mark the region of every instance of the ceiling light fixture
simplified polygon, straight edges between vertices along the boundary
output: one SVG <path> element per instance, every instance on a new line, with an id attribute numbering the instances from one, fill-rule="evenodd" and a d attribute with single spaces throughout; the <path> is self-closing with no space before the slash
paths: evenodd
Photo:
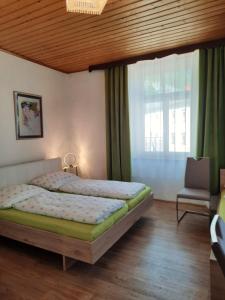
<path id="1" fill-rule="evenodd" d="M 67 6 L 67 10 L 68 12 L 72 12 L 88 14 L 93 14 L 100 15 L 102 12 L 106 4 L 107 0 L 67 0 L 66 2 Z"/>

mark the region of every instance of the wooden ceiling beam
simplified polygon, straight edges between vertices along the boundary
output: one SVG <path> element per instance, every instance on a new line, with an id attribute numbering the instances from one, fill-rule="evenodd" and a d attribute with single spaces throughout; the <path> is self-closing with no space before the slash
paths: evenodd
<path id="1" fill-rule="evenodd" d="M 11 29 L 14 23 L 18 25 L 19 22 L 24 23 L 25 21 L 30 19 L 32 14 L 35 12 L 39 15 L 46 11 L 50 12 L 55 7 L 57 7 L 61 9 L 66 9 L 65 3 L 64 3 L 60 0 L 50 0 L 46 1 L 40 0 L 31 1 L 27 0 L 22 0 L 24 1 L 17 1 L 15 5 L 12 6 L 14 7 L 5 7 L 7 8 L 1 10 L 0 17 L 1 15 L 0 21 L 0 25 L 1 31 L 3 31 L 6 25 L 7 27 L 10 22 Z"/>
<path id="2" fill-rule="evenodd" d="M 110 0 L 101 16 L 96 16 L 66 13 L 65 0 L 0 0 L 0 47 L 21 57 L 64 72 L 72 72 L 87 69 L 89 65 L 100 65 L 107 62 L 134 61 L 138 57 L 154 57 L 155 54 L 160 55 L 179 49 L 178 51 L 186 51 L 194 45 L 212 40 L 225 38 L 225 0 L 126 0 L 120 1 Z"/>
<path id="3" fill-rule="evenodd" d="M 63 44 L 58 44 L 58 41 L 52 42 L 52 46 L 48 47 L 48 42 L 45 46 L 39 47 L 32 45 L 30 46 L 31 48 L 29 48 L 17 45 L 16 46 L 19 51 L 29 51 L 33 48 L 35 52 L 41 52 L 43 53 L 47 51 L 56 53 L 55 52 L 61 49 L 64 49 L 68 47 L 71 42 L 72 41 L 66 42 L 66 40 L 59 41 Z M 128 40 L 130 35 L 138 34 L 138 32 L 143 32 L 144 28 L 140 28 L 138 27 L 142 25 L 138 25 L 134 26 L 127 29 L 126 27 L 124 28 L 112 30 L 112 33 L 115 33 L 117 37 L 126 35 Z M 106 35 L 102 34 L 104 33 L 98 35 L 98 38 L 92 38 L 94 42 L 98 41 L 98 39 L 105 41 L 108 39 L 113 39 L 111 34 L 110 32 Z M 150 26 L 146 21 L 144 24 L 140 23 L 144 26 L 145 30 L 149 30 L 150 33 L 150 29 L 156 27 L 157 23 L 154 23 L 154 20 L 150 20 Z M 215 6 L 213 7 L 208 8 L 208 13 L 210 14 L 214 14 L 214 16 L 216 12 L 219 12 L 224 11 L 220 9 L 219 9 Z M 159 23 L 162 27 L 162 28 L 171 24 L 171 19 L 166 19 L 166 20 Z M 186 21 L 184 15 L 180 15 L 180 16 L 176 18 L 176 20 L 180 20 L 181 22 L 188 22 L 188 20 Z M 197 12 L 193 12 L 197 15 L 195 16 L 207 14 L 207 12 L 201 9 L 199 13 Z M 83 39 L 83 43 L 87 45 L 88 41 Z M 81 45 L 81 41 L 77 41 L 76 45 Z M 224 5 L 224 10 L 225 12 L 225 3 Z M 73 46 L 75 46 L 73 41 Z M 9 47 L 8 45 L 5 46 Z M 116 32 L 114 31 L 117 30 Z M 123 31 L 126 30 L 128 31 Z"/>
<path id="4" fill-rule="evenodd" d="M 144 49 L 140 49 L 140 51 L 145 54 L 140 55 L 139 51 L 135 53 L 135 52 L 129 55 L 124 55 L 118 54 L 118 60 L 110 61 L 110 56 L 104 63 L 100 64 L 94 64 L 89 66 L 89 71 L 99 70 L 103 70 L 116 65 L 137 63 L 138 61 L 147 60 L 151 60 L 157 58 L 161 58 L 169 55 L 176 54 L 182 54 L 186 53 L 202 48 L 210 48 L 225 45 L 225 39 L 216 39 L 218 40 L 208 42 L 207 39 L 202 41 L 201 43 L 198 43 L 199 39 L 194 39 L 195 44 L 188 44 L 184 46 L 178 46 L 174 48 L 171 48 L 174 43 L 169 43 L 164 45 L 166 50 L 160 51 L 160 47 L 152 48 L 154 52 L 149 52 Z M 71 73 L 83 71 L 87 70 L 87 65 L 83 63 L 80 64 L 77 60 L 76 63 L 76 70 L 74 70 L 74 65 L 73 63 L 66 65 L 64 64 L 63 66 L 66 70 L 67 73 Z"/>
<path id="5" fill-rule="evenodd" d="M 151 53 L 149 49 L 154 49 L 158 45 L 166 47 L 167 45 L 171 45 L 171 43 L 176 44 L 179 42 L 183 43 L 186 42 L 188 46 L 189 44 L 190 46 L 190 38 L 195 41 L 199 41 L 199 34 L 196 34 L 192 35 L 191 34 L 183 36 L 183 38 L 175 36 L 162 39 L 152 43 L 148 41 L 145 42 L 138 45 L 138 44 L 128 46 L 121 51 L 120 48 L 121 47 L 115 48 L 108 54 L 108 58 L 111 55 L 116 56 L 117 53 L 120 53 L 120 55 L 130 55 L 134 54 L 135 55 L 140 48 L 141 52 L 145 51 L 145 53 Z M 51 63 L 55 65 L 56 66 L 65 65 L 67 60 L 71 63 L 79 62 L 79 60 L 86 60 L 86 62 L 88 58 L 90 53 L 83 53 L 83 55 L 74 56 L 70 56 L 68 60 L 59 58 L 61 59 L 51 61 Z M 97 59 L 101 59 L 103 54 L 107 52 L 103 49 L 93 53 L 95 58 Z M 217 33 L 216 38 L 220 38 L 223 35 L 224 29 L 223 27 L 220 32 L 213 30 L 209 33 Z M 203 36 L 203 41 L 207 40 L 208 35 L 206 34 L 207 35 Z"/>
<path id="6" fill-rule="evenodd" d="M 35 36 L 29 37 L 29 45 L 32 46 L 32 40 L 35 44 L 38 40 L 44 42 L 58 41 L 58 43 L 62 42 L 69 38 L 78 39 L 90 38 L 95 35 L 103 34 L 105 32 L 109 34 L 119 28 L 127 28 L 132 25 L 136 26 L 142 23 L 146 22 L 150 22 L 153 24 L 158 21 L 165 20 L 170 20 L 173 18 L 182 17 L 183 19 L 185 15 L 188 15 L 197 11 L 202 12 L 203 9 L 207 9 L 212 10 L 216 9 L 215 1 L 211 0 L 208 4 L 202 4 L 202 0 L 198 0 L 193 3 L 193 0 L 184 0 L 186 4 L 178 10 L 176 1 L 165 6 L 163 10 L 156 11 L 156 9 L 154 13 L 148 7 L 143 10 L 141 14 L 135 13 L 134 15 L 132 14 L 126 18 L 123 14 L 119 19 L 118 17 L 110 23 L 110 18 L 106 18 L 105 22 L 99 22 L 99 26 L 95 23 L 93 24 L 88 24 L 87 23 L 88 27 L 83 26 L 85 25 L 80 24 L 81 27 L 78 28 L 76 24 L 71 28 L 70 27 L 64 28 L 65 27 L 49 30 L 44 36 L 41 32 Z M 12 39 L 9 35 L 5 41 L 6 42 L 8 38 L 8 45 L 12 46 L 13 44 L 22 43 L 21 39 Z M 216 0 L 220 5 L 224 4 L 224 0 Z M 1 41 L 4 41 L 2 38 Z"/>
<path id="7" fill-rule="evenodd" d="M 109 10 L 104 10 L 104 12 L 101 16 L 89 15 L 78 14 L 72 13 L 68 13 L 60 8 L 65 6 L 65 2 L 60 1 L 61 3 L 60 7 L 55 6 L 55 9 L 49 10 L 47 15 L 42 11 L 38 12 L 34 11 L 30 16 L 23 15 L 27 17 L 26 21 L 19 19 L 19 23 L 17 19 L 9 24 L 6 19 L 2 21 L 4 21 L 1 28 L 4 34 L 5 29 L 8 33 L 11 29 L 12 33 L 17 33 L 24 29 L 24 33 L 31 33 L 32 37 L 34 32 L 40 33 L 40 30 L 43 30 L 43 33 L 48 32 L 51 27 L 59 29 L 65 25 L 68 29 L 71 24 L 77 28 L 78 24 L 83 26 L 86 24 L 92 24 L 101 20 L 101 22 L 105 20 L 110 17 L 114 17 L 119 14 L 121 14 L 125 11 L 130 11 L 131 4 L 127 3 L 132 3 L 137 5 L 137 2 L 141 7 L 144 3 L 140 4 L 139 3 L 144 1 L 136 0 L 127 0 L 119 1 L 116 6 Z M 28 28 L 27 26 L 28 21 L 30 26 Z M 57 11 L 57 14 L 54 13 Z M 106 7 L 108 8 L 108 4 Z M 150 1 L 156 1 L 152 0 Z"/>
<path id="8" fill-rule="evenodd" d="M 154 28 L 154 30 L 144 29 L 134 33 L 126 39 L 123 38 L 128 34 L 116 35 L 112 38 L 104 38 L 104 42 L 100 39 L 96 41 L 87 47 L 85 47 L 85 43 L 79 43 L 74 51 L 74 42 L 66 45 L 66 51 L 64 48 L 60 49 L 57 46 L 54 53 L 50 52 L 45 52 L 39 55 L 40 59 L 48 59 L 50 60 L 58 58 L 64 58 L 65 56 L 69 56 L 82 53 L 88 51 L 92 52 L 100 48 L 102 49 L 106 47 L 113 49 L 115 45 L 122 47 L 129 43 L 140 43 L 142 40 L 151 39 L 153 42 L 155 38 L 167 36 L 176 33 L 182 32 L 183 36 L 187 32 L 191 30 L 194 32 L 198 30 L 199 32 L 213 26 L 217 29 L 222 22 L 215 17 L 208 21 L 207 25 L 204 24 L 203 20 L 198 20 L 192 23 L 187 23 L 182 21 L 171 23 L 171 27 L 167 26 L 160 30 L 161 27 Z M 220 11 L 219 14 L 220 17 L 225 19 L 225 13 Z M 35 55 L 37 53 L 31 53 L 31 55 Z M 199 25 L 200 27 L 195 28 Z"/>

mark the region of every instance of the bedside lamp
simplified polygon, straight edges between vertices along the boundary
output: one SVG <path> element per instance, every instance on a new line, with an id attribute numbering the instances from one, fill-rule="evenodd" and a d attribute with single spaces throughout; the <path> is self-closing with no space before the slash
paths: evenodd
<path id="1" fill-rule="evenodd" d="M 76 173 L 74 174 L 78 175 L 78 173 L 77 166 L 78 168 L 78 166 L 75 154 L 73 153 L 67 153 L 64 157 L 63 161 L 64 161 L 65 166 L 63 170 L 66 172 Z"/>

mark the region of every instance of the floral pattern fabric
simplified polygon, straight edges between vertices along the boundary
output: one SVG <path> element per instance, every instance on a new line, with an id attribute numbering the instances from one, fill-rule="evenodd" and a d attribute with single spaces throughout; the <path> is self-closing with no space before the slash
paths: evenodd
<path id="1" fill-rule="evenodd" d="M 145 185 L 141 183 L 129 182 L 124 182 L 105 180 L 80 179 L 76 180 L 70 181 L 61 186 L 60 186 L 59 190 L 63 192 L 90 196 L 103 197 L 120 199 L 127 200 L 133 198 L 145 188 Z"/>
<path id="2" fill-rule="evenodd" d="M 66 172 L 60 171 L 56 171 L 58 172 L 47 173 L 49 174 L 43 175 L 33 179 L 30 183 L 30 184 L 45 188 L 46 189 L 53 191 L 57 191 L 59 188 L 61 186 L 71 180 L 73 180 L 78 177 L 77 176 L 73 174 Z"/>
<path id="3" fill-rule="evenodd" d="M 52 191 L 60 191 L 68 193 L 99 197 L 113 198 L 118 199 L 127 200 L 133 198 L 145 188 L 145 185 L 141 183 L 131 182 L 124 182 L 107 180 L 103 180 L 83 179 L 73 174 L 65 172 L 54 172 L 38 177 L 31 181 L 31 185 L 32 184 L 39 186 Z"/>
<path id="4" fill-rule="evenodd" d="M 89 224 L 98 224 L 102 222 L 113 213 L 126 205 L 125 201 L 120 200 L 108 199 L 97 197 L 91 197 L 79 195 L 74 195 L 50 192 L 38 187 L 23 184 L 21 185 L 16 185 L 4 188 L 0 190 L 0 208 L 10 208 L 12 207 L 22 211 L 58 218 Z"/>
<path id="5" fill-rule="evenodd" d="M 71 195 L 48 192 L 45 192 L 13 205 L 16 209 L 31 213 L 32 213 L 70 220 L 83 223 L 92 224 L 98 224 L 102 222 L 113 213 L 119 209 L 126 205 L 124 201 L 120 200 L 112 200 L 100 198 L 91 197 L 76 195 Z"/>
<path id="6" fill-rule="evenodd" d="M 15 203 L 22 201 L 38 194 L 39 194 L 45 190 L 42 188 L 30 185 L 22 184 L 18 185 L 13 185 L 5 187 L 1 189 L 0 190 L 0 208 L 9 208 Z"/>

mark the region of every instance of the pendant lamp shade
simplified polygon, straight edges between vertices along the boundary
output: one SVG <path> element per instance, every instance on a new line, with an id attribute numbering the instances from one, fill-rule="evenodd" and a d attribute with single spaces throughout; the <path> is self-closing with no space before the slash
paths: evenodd
<path id="1" fill-rule="evenodd" d="M 67 6 L 67 10 L 68 12 L 72 12 L 88 14 L 93 14 L 100 15 L 102 12 L 106 4 L 107 0 L 67 0 L 66 2 Z"/>

